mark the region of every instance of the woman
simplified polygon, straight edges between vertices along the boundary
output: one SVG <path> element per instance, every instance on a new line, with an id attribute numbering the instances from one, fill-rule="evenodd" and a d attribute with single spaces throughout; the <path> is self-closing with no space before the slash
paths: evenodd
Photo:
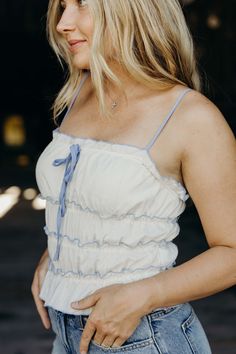
<path id="1" fill-rule="evenodd" d="M 48 247 L 41 258 L 34 275 L 32 291 L 35 302 L 45 328 L 50 328 L 50 322 L 56 335 L 52 353 L 90 353 L 119 352 L 151 354 L 167 354 L 212 353 L 203 328 L 189 301 L 209 296 L 235 284 L 236 274 L 236 218 L 236 164 L 235 157 L 236 149 L 234 136 L 218 108 L 201 93 L 201 83 L 195 58 L 193 43 L 178 0 L 63 0 L 50 0 L 48 12 L 48 32 L 50 42 L 61 63 L 61 57 L 69 67 L 68 79 L 54 103 L 54 120 L 69 105 L 63 121 L 53 132 L 53 139 L 39 157 L 36 168 L 36 177 L 42 198 L 46 199 L 46 224 L 44 229 L 48 237 Z M 179 233 L 178 218 L 185 208 L 185 203 L 190 195 L 199 213 L 209 246 L 209 250 L 178 266 L 174 266 L 179 251 L 172 241 Z"/>

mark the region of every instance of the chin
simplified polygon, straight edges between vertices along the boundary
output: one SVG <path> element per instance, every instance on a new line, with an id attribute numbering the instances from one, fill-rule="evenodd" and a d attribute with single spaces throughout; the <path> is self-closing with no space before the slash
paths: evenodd
<path id="1" fill-rule="evenodd" d="M 82 69 L 85 70 L 90 70 L 90 66 L 89 62 L 87 62 L 80 60 L 77 59 L 76 61 L 75 59 L 73 63 L 76 68 L 82 70 Z"/>
<path id="2" fill-rule="evenodd" d="M 72 59 L 73 63 L 74 66 L 78 69 L 88 69 L 90 68 L 89 57 L 89 56 L 84 53 L 75 53 Z"/>

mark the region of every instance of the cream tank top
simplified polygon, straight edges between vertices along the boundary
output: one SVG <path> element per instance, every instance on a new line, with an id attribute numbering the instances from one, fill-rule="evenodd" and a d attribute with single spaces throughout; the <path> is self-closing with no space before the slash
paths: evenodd
<path id="1" fill-rule="evenodd" d="M 145 148 L 127 144 L 121 144 L 89 138 L 72 136 L 61 132 L 58 127 L 52 131 L 52 139 L 38 158 L 35 169 L 36 181 L 40 192 L 39 197 L 45 200 L 45 224 L 43 228 L 47 237 L 49 256 L 48 270 L 44 279 L 39 296 L 45 302 L 43 306 L 50 306 L 67 314 L 91 314 L 92 307 L 82 310 L 73 310 L 70 305 L 72 301 L 80 300 L 100 288 L 115 283 L 126 283 L 152 276 L 174 266 L 178 253 L 178 247 L 171 241 L 180 233 L 178 219 L 184 210 L 189 196 L 181 183 L 170 176 L 161 175 L 150 155 L 149 150 L 174 112 L 184 95 L 192 89 L 188 89 L 183 91 Z M 85 71 L 77 90 L 66 113 L 65 118 L 73 105 L 89 72 Z"/>

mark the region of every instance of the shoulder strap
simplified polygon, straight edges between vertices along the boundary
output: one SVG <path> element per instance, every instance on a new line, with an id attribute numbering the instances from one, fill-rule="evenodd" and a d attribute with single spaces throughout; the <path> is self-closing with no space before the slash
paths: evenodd
<path id="1" fill-rule="evenodd" d="M 146 145 L 145 149 L 149 150 L 156 140 L 159 135 L 170 118 L 178 106 L 182 99 L 186 93 L 192 90 L 193 89 L 189 88 L 188 89 L 183 91 L 179 96 L 176 101 L 174 105 L 169 112 L 162 122 L 160 126 L 158 128 L 156 132 L 149 143 Z"/>
<path id="2" fill-rule="evenodd" d="M 89 75 L 90 71 L 86 71 L 83 76 L 79 84 L 78 88 L 77 88 L 70 104 L 62 121 L 64 121 L 66 117 L 70 111 L 77 98 L 82 87 L 84 82 L 85 82 L 86 79 Z"/>

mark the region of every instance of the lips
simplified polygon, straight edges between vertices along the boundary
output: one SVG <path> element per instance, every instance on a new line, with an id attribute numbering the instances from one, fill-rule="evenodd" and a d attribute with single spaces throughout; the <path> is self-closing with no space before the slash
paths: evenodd
<path id="1" fill-rule="evenodd" d="M 85 40 L 69 40 L 68 42 L 71 46 L 81 42 L 85 42 Z"/>
<path id="2" fill-rule="evenodd" d="M 69 49 L 71 53 L 76 53 L 79 49 L 80 51 L 80 48 L 84 46 L 87 41 L 85 40 L 70 40 L 68 41 L 69 45 Z"/>

